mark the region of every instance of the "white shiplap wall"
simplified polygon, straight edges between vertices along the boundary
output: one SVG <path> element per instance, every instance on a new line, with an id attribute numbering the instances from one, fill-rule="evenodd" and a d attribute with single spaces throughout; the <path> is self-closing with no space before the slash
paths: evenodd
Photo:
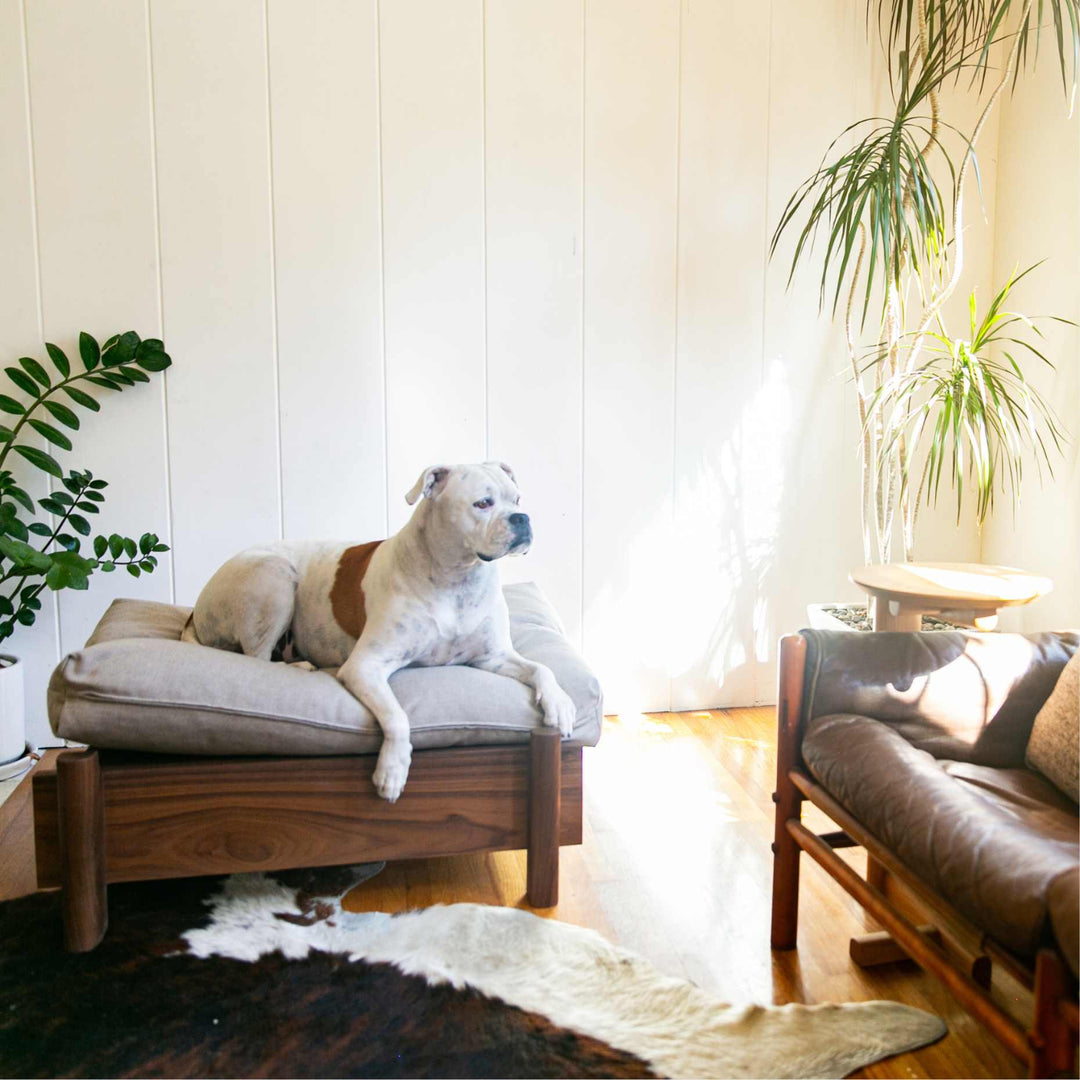
<path id="1" fill-rule="evenodd" d="M 1070 108 L 1051 49 L 1036 72 L 1023 80 L 1015 92 L 1003 102 L 998 166 L 997 241 L 993 255 L 998 282 L 1016 270 L 1045 260 L 1037 270 L 1017 286 L 1016 305 L 1022 311 L 1054 314 L 1080 324 L 1080 114 Z M 1055 363 L 1054 370 L 1032 364 L 1033 378 L 1072 436 L 1062 458 L 1055 461 L 1054 475 L 1039 482 L 1036 462 L 1029 462 L 1022 499 L 1014 515 L 1006 497 L 983 534 L 983 561 L 1020 566 L 1053 578 L 1055 590 L 1039 603 L 1001 613 L 1003 627 L 1024 632 L 1080 626 L 1080 335 L 1075 328 L 1044 323 L 1045 342 L 1039 346 Z"/>
<path id="2" fill-rule="evenodd" d="M 60 0 L 0 0 L 0 357 L 41 354 L 43 337 L 71 347 L 80 328 L 102 335 L 127 327 L 163 336 L 176 366 L 85 424 L 70 460 L 111 480 L 106 525 L 122 530 L 156 529 L 174 545 L 157 576 L 138 582 L 97 578 L 88 594 L 64 593 L 15 644 L 29 664 L 32 735 L 45 739 L 43 682 L 61 652 L 77 646 L 116 593 L 191 602 L 208 574 L 235 549 L 270 536 L 381 536 L 405 520 L 404 492 L 428 463 L 502 457 L 519 470 L 539 541 L 505 576 L 538 579 L 603 678 L 611 708 L 690 708 L 770 699 L 774 639 L 802 622 L 807 601 L 855 595 L 845 573 L 858 558 L 855 426 L 835 331 L 817 316 L 812 278 L 786 293 L 783 263 L 767 268 L 764 246 L 784 199 L 829 143 L 870 101 L 868 50 L 857 11 L 844 0 L 731 5 L 721 0 Z M 934 554 L 972 557 L 971 534 L 942 531 Z"/>

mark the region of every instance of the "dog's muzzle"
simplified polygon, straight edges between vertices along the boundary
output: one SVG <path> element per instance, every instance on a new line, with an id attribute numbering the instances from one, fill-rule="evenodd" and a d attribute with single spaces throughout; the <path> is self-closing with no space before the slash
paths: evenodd
<path id="1" fill-rule="evenodd" d="M 514 513 L 506 519 L 510 529 L 510 537 L 506 549 L 501 554 L 489 555 L 477 551 L 477 557 L 485 562 L 491 562 L 505 555 L 523 553 L 528 549 L 532 542 L 533 536 L 531 526 L 528 515 L 521 513 Z"/>
<path id="2" fill-rule="evenodd" d="M 512 530 L 512 540 L 508 551 L 512 552 L 518 551 L 531 545 L 533 537 L 530 521 L 528 515 L 523 513 L 514 513 L 508 517 L 508 523 Z"/>

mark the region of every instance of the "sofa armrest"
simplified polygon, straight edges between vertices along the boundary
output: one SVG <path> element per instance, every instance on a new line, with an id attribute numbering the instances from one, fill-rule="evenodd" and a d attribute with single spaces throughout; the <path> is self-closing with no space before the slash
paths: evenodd
<path id="1" fill-rule="evenodd" d="M 1043 633 L 1029 635 L 965 632 L 879 633 L 802 630 L 806 643 L 800 727 L 820 716 L 843 714 L 865 715 L 890 724 L 911 743 L 937 757 L 1003 767 L 1021 767 L 1034 716 L 1050 694 L 1061 671 L 1080 644 L 1077 632 Z"/>

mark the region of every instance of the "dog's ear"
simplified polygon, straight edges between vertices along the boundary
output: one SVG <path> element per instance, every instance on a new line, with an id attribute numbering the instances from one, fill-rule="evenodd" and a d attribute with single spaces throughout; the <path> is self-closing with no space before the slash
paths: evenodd
<path id="1" fill-rule="evenodd" d="M 443 489 L 450 470 L 445 466 L 433 466 L 426 469 L 420 476 L 405 498 L 408 505 L 414 505 L 422 495 L 425 498 L 433 498 Z"/>
<path id="2" fill-rule="evenodd" d="M 484 464 L 491 466 L 494 466 L 502 469 L 516 485 L 517 483 L 515 474 L 511 466 L 505 462 L 501 461 L 489 461 Z"/>

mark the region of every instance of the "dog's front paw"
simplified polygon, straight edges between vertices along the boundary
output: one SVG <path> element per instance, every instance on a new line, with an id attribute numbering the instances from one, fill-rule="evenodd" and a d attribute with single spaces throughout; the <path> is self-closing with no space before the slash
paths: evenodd
<path id="1" fill-rule="evenodd" d="M 391 803 L 396 802 L 402 792 L 406 782 L 411 760 L 411 747 L 407 746 L 402 750 L 395 745 L 384 742 L 373 776 L 373 783 L 380 797 Z"/>
<path id="2" fill-rule="evenodd" d="M 548 688 L 542 699 L 541 705 L 543 710 L 545 726 L 556 727 L 563 738 L 569 737 L 572 733 L 576 720 L 576 709 L 571 699 L 557 684 Z"/>

